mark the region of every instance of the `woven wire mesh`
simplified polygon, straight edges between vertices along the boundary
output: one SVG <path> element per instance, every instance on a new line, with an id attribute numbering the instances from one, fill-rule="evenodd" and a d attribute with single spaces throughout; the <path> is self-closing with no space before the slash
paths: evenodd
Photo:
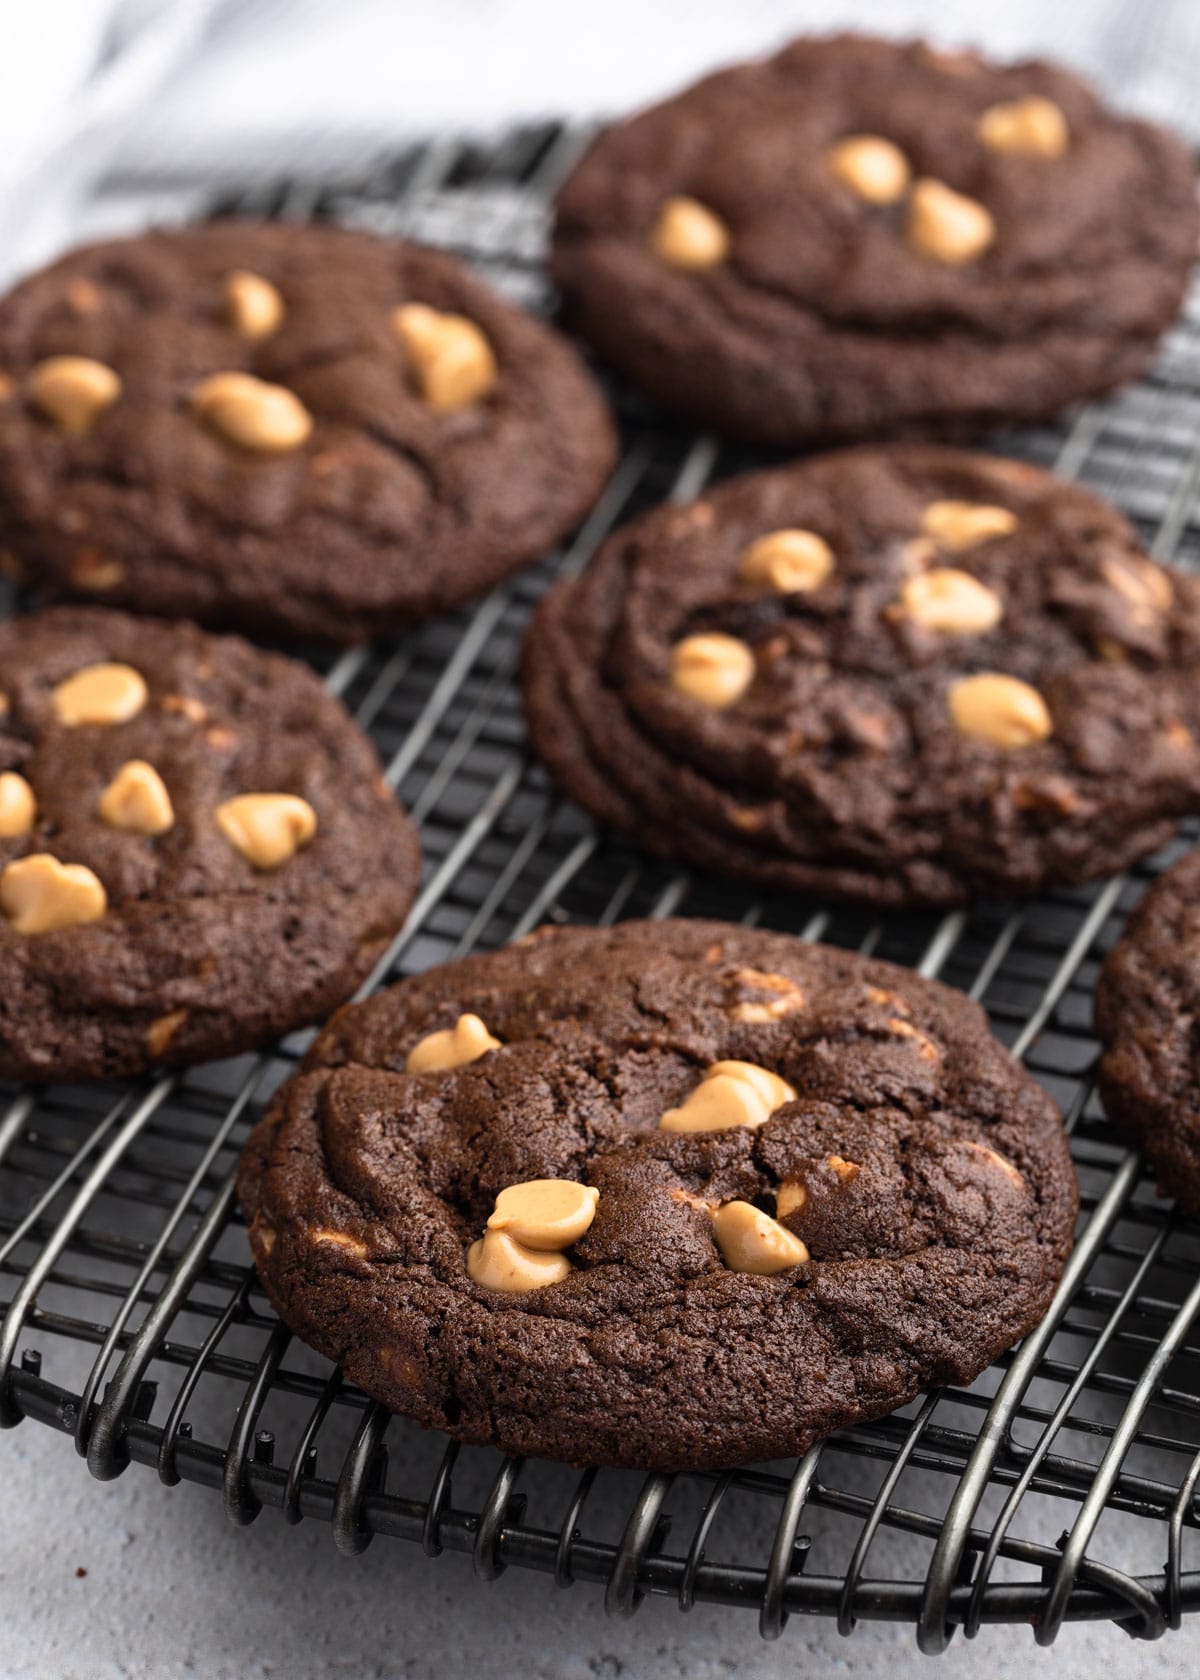
<path id="1" fill-rule="evenodd" d="M 706 915 L 760 923 L 904 962 L 968 990 L 988 1007 L 995 1029 L 1059 1101 L 1068 1120 L 1083 1197 L 1079 1241 L 1061 1293 L 1040 1329 L 969 1388 L 941 1388 L 880 1422 L 848 1428 L 795 1461 L 712 1476 L 579 1471 L 462 1448 L 388 1416 L 279 1325 L 257 1287 L 231 1189 L 237 1151 L 266 1097 L 304 1050 L 303 1034 L 267 1053 L 136 1086 L 6 1091 L 0 1103 L 0 1424 L 34 1418 L 70 1435 L 95 1476 L 111 1478 L 133 1463 L 218 1489 L 237 1523 L 275 1507 L 290 1522 L 326 1519 L 341 1551 L 358 1552 L 378 1534 L 471 1553 L 482 1578 L 519 1564 L 569 1582 L 603 1582 L 610 1611 L 629 1615 L 648 1591 L 751 1608 L 773 1638 L 791 1613 L 910 1621 L 926 1651 L 990 1621 L 1029 1621 L 1048 1644 L 1066 1618 L 1114 1619 L 1144 1638 L 1159 1635 L 1200 1604 L 1196 1493 L 1200 1466 L 1200 1227 L 1155 1198 L 1137 1157 L 1115 1143 L 1094 1101 L 1090 997 L 1099 963 L 1144 884 L 1184 843 L 1122 878 L 1014 908 L 987 904 L 942 917 L 832 908 L 651 864 L 560 800 L 524 751 L 513 671 L 527 612 L 555 573 L 582 565 L 614 524 L 667 497 L 684 498 L 753 457 L 673 427 L 618 389 L 625 453 L 596 509 L 570 546 L 468 610 L 378 649 L 312 657 L 378 744 L 391 782 L 421 823 L 427 864 L 422 894 L 375 983 L 511 939 L 547 919 L 603 924 L 627 916 Z M 327 216 L 453 248 L 523 305 L 549 304 L 541 266 L 550 193 L 588 137 L 578 129 L 523 130 L 487 152 L 448 142 L 417 151 L 344 188 L 294 182 L 222 208 L 296 218 Z M 1200 561 L 1200 300 L 1194 299 L 1145 382 L 1062 425 L 994 439 L 996 446 L 1078 478 L 1129 512 L 1157 556 L 1187 565 Z"/>

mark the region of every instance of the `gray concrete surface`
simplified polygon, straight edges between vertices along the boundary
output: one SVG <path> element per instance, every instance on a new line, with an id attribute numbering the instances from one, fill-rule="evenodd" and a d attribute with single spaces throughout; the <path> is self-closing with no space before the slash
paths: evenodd
<path id="1" fill-rule="evenodd" d="M 1071 1625 L 1050 1652 L 1037 1649 L 1027 1628 L 990 1628 L 935 1661 L 919 1656 L 910 1627 L 862 1624 L 850 1640 L 841 1640 L 830 1625 L 793 1619 L 776 1646 L 762 1645 L 750 1614 L 703 1605 L 684 1618 L 670 1601 L 650 1600 L 629 1623 L 605 1618 L 597 1589 L 584 1585 L 559 1593 L 545 1578 L 512 1570 L 491 1586 L 474 1581 L 465 1558 L 426 1559 L 415 1547 L 380 1540 L 358 1560 L 340 1559 L 323 1524 L 306 1523 L 292 1530 L 270 1511 L 248 1530 L 229 1525 L 214 1494 L 191 1486 L 166 1489 L 136 1465 L 115 1485 L 92 1482 L 67 1439 L 29 1421 L 0 1440 L 0 1675 L 5 1680 L 392 1680 L 653 1680 L 843 1676 L 863 1680 L 928 1672 L 954 1680 L 986 1680 L 1022 1673 L 1086 1680 L 1108 1673 L 1122 1680 L 1159 1680 L 1200 1670 L 1200 1624 L 1157 1644 L 1138 1644 L 1110 1625 Z"/>

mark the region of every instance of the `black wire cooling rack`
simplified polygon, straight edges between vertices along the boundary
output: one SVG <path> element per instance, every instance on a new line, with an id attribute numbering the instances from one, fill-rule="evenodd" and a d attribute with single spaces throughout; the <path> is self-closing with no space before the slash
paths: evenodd
<path id="1" fill-rule="evenodd" d="M 1200 1606 L 1197 1488 L 1200 1465 L 1200 1227 L 1157 1199 L 1135 1156 L 1114 1143 L 1094 1100 L 1090 998 L 1100 960 L 1161 856 L 1129 876 L 1017 907 L 885 918 L 765 895 L 647 862 L 560 801 L 525 754 L 513 675 L 520 632 L 533 603 L 557 571 L 580 567 L 615 523 L 666 497 L 684 498 L 753 457 L 678 431 L 616 391 L 627 446 L 610 485 L 572 545 L 475 606 L 383 648 L 314 660 L 379 745 L 390 780 L 421 824 L 427 861 L 423 891 L 385 966 L 390 978 L 514 938 L 546 919 L 608 923 L 619 917 L 693 913 L 757 922 L 882 955 L 957 984 L 985 1002 L 996 1030 L 1063 1106 L 1084 1197 L 1078 1244 L 1057 1300 L 1039 1330 L 968 1389 L 940 1388 L 883 1421 L 845 1430 L 796 1461 L 712 1476 L 580 1472 L 459 1447 L 389 1416 L 288 1335 L 259 1292 L 232 1194 L 237 1151 L 262 1102 L 306 1047 L 301 1034 L 269 1053 L 143 1084 L 4 1092 L 0 1104 L 0 1424 L 32 1418 L 70 1435 L 94 1476 L 112 1479 L 132 1463 L 220 1490 L 230 1518 L 245 1524 L 271 1506 L 288 1521 L 327 1520 L 341 1552 L 361 1552 L 377 1534 L 470 1554 L 485 1580 L 514 1565 L 604 1586 L 608 1609 L 629 1616 L 648 1592 L 752 1608 L 767 1639 L 795 1612 L 830 1617 L 847 1634 L 861 1617 L 912 1622 L 926 1652 L 992 1621 L 1027 1621 L 1046 1645 L 1067 1619 L 1113 1619 L 1138 1637 L 1158 1637 Z M 329 216 L 455 248 L 524 305 L 548 305 L 541 264 L 549 195 L 588 137 L 581 129 L 538 128 L 486 151 L 446 142 L 417 151 L 346 188 L 293 183 L 224 208 L 296 218 Z M 1194 301 L 1144 383 L 1058 427 L 995 439 L 996 445 L 1086 482 L 1129 512 L 1157 556 L 1187 565 L 1200 559 L 1200 314 Z"/>

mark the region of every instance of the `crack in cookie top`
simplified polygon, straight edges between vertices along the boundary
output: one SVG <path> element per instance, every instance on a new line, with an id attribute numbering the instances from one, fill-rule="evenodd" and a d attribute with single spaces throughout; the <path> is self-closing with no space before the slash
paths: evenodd
<path id="1" fill-rule="evenodd" d="M 1200 1017 L 1200 850 L 1192 850 L 1151 885 L 1104 964 L 1094 997 L 1096 1024 L 1103 1046 L 1099 1083 L 1105 1111 L 1116 1127 L 1143 1149 L 1162 1195 L 1175 1197 L 1186 1211 L 1200 1215 L 1200 1082 L 1196 1050 L 1196 1022 Z"/>
<path id="2" fill-rule="evenodd" d="M 982 1011 L 960 994 L 896 968 L 780 935 L 699 921 L 545 930 L 507 950 L 435 969 L 338 1014 L 247 1143 L 239 1187 L 259 1274 L 284 1321 L 390 1407 L 467 1440 L 574 1461 L 669 1467 L 720 1466 L 801 1451 L 818 1435 L 901 1404 L 929 1381 L 968 1380 L 1039 1319 L 1070 1247 L 1077 1192 L 1056 1107 L 990 1035 Z"/>
<path id="3" fill-rule="evenodd" d="M 613 535 L 580 578 L 562 582 L 546 600 L 528 635 L 524 658 L 526 708 L 533 743 L 569 794 L 655 851 L 770 883 L 890 903 L 952 903 L 972 894 L 1026 893 L 1110 871 L 1163 842 L 1177 816 L 1200 808 L 1200 585 L 1149 560 L 1123 517 L 1088 493 L 1030 466 L 925 445 L 850 449 L 722 485 L 688 508 L 659 509 Z"/>
<path id="4" fill-rule="evenodd" d="M 327 1015 L 367 972 L 406 913 L 420 869 L 415 834 L 382 779 L 375 751 L 307 666 L 193 628 L 93 609 L 63 609 L 0 625 L 0 1075 L 36 1079 L 133 1074 L 159 1062 L 181 1065 L 250 1048 L 269 1037 Z"/>
<path id="5" fill-rule="evenodd" d="M 771 58 L 725 70 L 600 135 L 560 192 L 552 265 L 574 318 L 601 349 L 652 394 L 707 424 L 779 444 L 1038 417 L 1135 374 L 1178 307 L 1198 238 L 1194 165 L 1184 145 L 1159 129 L 1114 115 L 1075 75 L 1041 62 L 995 65 L 974 54 L 846 35 L 796 41 Z"/>
<path id="6" fill-rule="evenodd" d="M 30 584 L 47 592 L 214 623 L 352 641 L 459 603 L 545 551 L 591 504 L 613 459 L 612 429 L 602 401 L 572 350 L 553 331 L 505 303 L 446 254 L 345 229 L 229 221 L 86 246 L 29 278 L 0 302 L 0 550 Z"/>

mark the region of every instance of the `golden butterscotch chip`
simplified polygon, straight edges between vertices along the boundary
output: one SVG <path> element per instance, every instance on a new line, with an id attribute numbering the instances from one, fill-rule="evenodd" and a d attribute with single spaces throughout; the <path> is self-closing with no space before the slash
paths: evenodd
<path id="1" fill-rule="evenodd" d="M 465 1013 L 459 1016 L 453 1028 L 437 1031 L 422 1038 L 407 1055 L 405 1067 L 410 1074 L 445 1070 L 470 1063 L 487 1052 L 500 1047 L 500 1041 L 492 1035 L 480 1017 L 472 1013 Z"/>
<path id="2" fill-rule="evenodd" d="M 317 830 L 317 816 L 311 805 L 300 796 L 278 793 L 253 793 L 236 796 L 219 805 L 214 814 L 217 825 L 228 840 L 257 870 L 268 870 L 280 867 L 311 841 Z"/>
<path id="3" fill-rule="evenodd" d="M 1020 679 L 1002 673 L 987 672 L 955 681 L 948 693 L 949 708 L 955 726 L 961 734 L 1009 750 L 1024 748 L 1046 738 L 1052 733 L 1052 721 L 1044 700 L 1038 690 Z"/>
<path id="4" fill-rule="evenodd" d="M 768 993 L 767 998 L 760 1000 L 744 1000 L 734 1005 L 729 1012 L 732 1019 L 747 1023 L 763 1023 L 779 1020 L 806 1007 L 803 990 L 789 977 L 779 974 L 746 968 L 738 971 L 733 977 L 736 982 L 748 989 Z"/>
<path id="5" fill-rule="evenodd" d="M 103 885 L 91 869 L 79 864 L 64 864 L 48 853 L 36 853 L 13 861 L 0 873 L 0 908 L 13 930 L 22 934 L 33 934 L 61 929 L 98 920 L 106 913 L 107 899 Z"/>
<path id="6" fill-rule="evenodd" d="M 145 760 L 130 760 L 121 767 L 101 795 L 97 807 L 99 818 L 113 827 L 152 836 L 164 833 L 172 827 L 174 820 L 173 806 L 168 791 L 157 770 Z"/>
<path id="7" fill-rule="evenodd" d="M 84 546 L 73 555 L 70 564 L 70 574 L 72 582 L 76 587 L 95 593 L 104 593 L 116 588 L 124 581 L 126 570 L 122 563 L 113 559 L 96 547 Z"/>
<path id="8" fill-rule="evenodd" d="M 541 1179 L 508 1186 L 496 1197 L 494 1210 L 487 1222 L 487 1229 L 505 1231 L 518 1242 L 533 1250 L 559 1250 L 570 1246 L 581 1238 L 594 1220 L 600 1190 L 569 1180 Z"/>
<path id="9" fill-rule="evenodd" d="M 983 254 L 994 242 L 996 230 L 992 216 L 982 204 L 955 191 L 941 181 L 924 177 L 913 184 L 910 195 L 906 234 L 909 245 L 920 254 L 940 263 L 956 266 L 971 262 Z"/>
<path id="10" fill-rule="evenodd" d="M 902 197 L 909 183 L 911 171 L 904 153 L 891 141 L 875 135 L 851 135 L 836 143 L 826 155 L 827 166 L 836 179 L 866 201 L 876 205 L 892 204 Z"/>
<path id="11" fill-rule="evenodd" d="M 508 1293 L 523 1293 L 561 1281 L 572 1271 L 571 1263 L 562 1252 L 547 1252 L 527 1248 L 505 1230 L 488 1230 L 482 1238 L 471 1244 L 467 1256 L 467 1271 L 473 1281 L 485 1288 Z"/>
<path id="12" fill-rule="evenodd" d="M 670 266 L 684 270 L 701 271 L 716 267 L 726 260 L 730 249 L 730 235 L 726 225 L 714 212 L 693 197 L 678 195 L 667 199 L 661 207 L 651 235 L 650 244 L 656 255 Z"/>
<path id="13" fill-rule="evenodd" d="M 923 509 L 920 520 L 921 530 L 943 548 L 956 552 L 962 552 L 986 541 L 1009 534 L 1016 529 L 1018 522 L 1016 514 L 1001 506 L 955 500 L 939 500 L 929 504 Z"/>
<path id="14" fill-rule="evenodd" d="M 794 1089 L 778 1075 L 756 1064 L 733 1060 L 726 1060 L 711 1064 L 683 1104 L 664 1113 L 659 1122 L 659 1129 L 676 1132 L 698 1132 L 761 1126 L 779 1108 L 797 1097 Z"/>
<path id="15" fill-rule="evenodd" d="M 16 838 L 25 835 L 32 829 L 36 814 L 36 799 L 30 784 L 23 776 L 15 772 L 0 773 L 0 839 Z"/>
<path id="16" fill-rule="evenodd" d="M 264 339 L 274 333 L 283 322 L 285 310 L 281 294 L 270 281 L 250 271 L 234 270 L 226 278 L 223 289 L 224 308 L 229 322 L 240 336 L 252 341 Z"/>
<path id="17" fill-rule="evenodd" d="M 779 1219 L 783 1219 L 803 1208 L 808 1200 L 808 1191 L 800 1180 L 790 1179 L 781 1182 L 776 1193 L 776 1214 Z"/>
<path id="18" fill-rule="evenodd" d="M 805 1244 L 778 1221 L 746 1201 L 736 1200 L 722 1205 L 713 1215 L 714 1235 L 725 1263 L 731 1270 L 765 1276 L 777 1274 L 808 1261 L 809 1254 Z"/>
<path id="19" fill-rule="evenodd" d="M 143 710 L 148 697 L 147 685 L 138 670 L 124 663 L 99 663 L 84 668 L 56 686 L 52 695 L 52 703 L 59 722 L 70 727 L 115 725 L 129 721 Z"/>
<path id="20" fill-rule="evenodd" d="M 344 1232 L 329 1228 L 315 1227 L 308 1232 L 309 1239 L 315 1243 L 338 1248 L 360 1259 L 365 1258 L 368 1252 L 366 1245 Z"/>
<path id="21" fill-rule="evenodd" d="M 740 558 L 737 575 L 743 581 L 764 584 L 781 593 L 803 592 L 815 589 L 828 578 L 834 567 L 834 556 L 828 544 L 816 533 L 805 529 L 789 528 L 768 533 L 751 543 Z"/>
<path id="22" fill-rule="evenodd" d="M 1002 615 L 1003 607 L 999 596 L 972 575 L 958 568 L 934 568 L 907 579 L 900 592 L 904 616 L 927 629 L 948 634 L 981 634 L 995 627 Z"/>
<path id="23" fill-rule="evenodd" d="M 714 709 L 723 710 L 734 704 L 750 688 L 756 669 L 754 652 L 744 641 L 721 633 L 706 633 L 685 637 L 672 648 L 670 662 L 670 678 L 674 687 L 691 698 Z"/>
<path id="24" fill-rule="evenodd" d="M 177 1034 L 187 1019 L 188 1011 L 184 1008 L 179 1008 L 155 1019 L 146 1031 L 145 1040 L 148 1052 L 154 1058 L 160 1057 Z"/>
<path id="25" fill-rule="evenodd" d="M 1016 101 L 998 103 L 985 110 L 978 119 L 977 132 L 983 144 L 993 151 L 1057 159 L 1067 151 L 1070 140 L 1069 128 L 1063 111 L 1053 100 L 1032 94 Z"/>
<path id="26" fill-rule="evenodd" d="M 853 1182 L 861 1170 L 858 1164 L 848 1160 L 836 1153 L 827 1158 L 826 1164 L 834 1173 L 844 1185 Z"/>
<path id="27" fill-rule="evenodd" d="M 121 378 L 113 369 L 94 359 L 82 356 L 60 355 L 39 362 L 30 373 L 27 389 L 31 403 L 61 430 L 71 435 L 83 435 L 119 400 L 122 390 Z"/>
<path id="28" fill-rule="evenodd" d="M 268 454 L 288 453 L 302 446 L 311 434 L 314 419 L 293 391 L 243 372 L 233 371 L 216 373 L 202 381 L 191 393 L 192 409 L 206 425 L 228 441 L 249 452 Z"/>
<path id="29" fill-rule="evenodd" d="M 498 375 L 497 361 L 485 334 L 473 321 L 461 315 L 438 311 L 426 305 L 414 303 L 398 307 L 392 314 L 392 326 L 410 359 L 423 400 L 436 412 L 452 412 L 479 401 L 494 388 Z"/>

